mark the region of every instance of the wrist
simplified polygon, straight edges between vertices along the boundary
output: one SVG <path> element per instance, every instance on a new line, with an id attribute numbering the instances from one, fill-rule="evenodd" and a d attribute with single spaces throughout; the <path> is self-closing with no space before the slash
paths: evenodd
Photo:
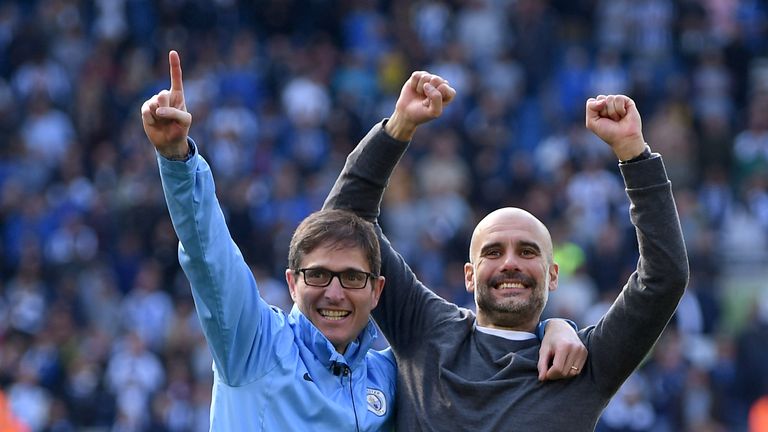
<path id="1" fill-rule="evenodd" d="M 394 139 L 405 142 L 410 141 L 415 133 L 417 125 L 405 121 L 399 116 L 397 111 L 395 111 L 384 126 L 385 132 Z"/>
<path id="2" fill-rule="evenodd" d="M 160 153 L 163 157 L 169 160 L 174 161 L 180 161 L 184 162 L 188 160 L 193 154 L 193 148 L 189 141 L 185 140 L 183 149 L 176 149 Z"/>
<path id="3" fill-rule="evenodd" d="M 550 318 L 539 322 L 536 328 L 535 333 L 539 341 L 543 340 L 548 325 L 550 325 L 550 322 L 554 323 L 558 321 L 561 321 L 571 327 L 574 331 L 578 332 L 579 329 L 577 324 L 573 321 L 569 319 L 561 318 Z"/>
<path id="4" fill-rule="evenodd" d="M 647 159 L 651 158 L 651 152 L 650 147 L 645 143 L 644 146 L 640 152 L 634 152 L 634 154 L 630 153 L 626 156 L 622 157 L 619 157 L 620 163 L 621 164 L 631 163 L 636 162 Z"/>

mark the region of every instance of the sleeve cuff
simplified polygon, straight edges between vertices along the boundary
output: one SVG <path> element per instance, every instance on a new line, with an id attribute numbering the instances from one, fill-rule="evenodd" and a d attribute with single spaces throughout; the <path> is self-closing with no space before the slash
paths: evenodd
<path id="1" fill-rule="evenodd" d="M 156 151 L 156 155 L 161 171 L 171 174 L 187 174 L 191 172 L 194 172 L 197 166 L 198 158 L 196 157 L 198 154 L 196 144 L 192 138 L 188 136 L 189 154 L 187 160 L 174 160 L 168 159 Z"/>
<path id="2" fill-rule="evenodd" d="M 540 321 L 536 329 L 536 335 L 539 341 L 542 341 L 544 337 L 546 326 L 549 321 L 553 319 L 558 319 L 563 321 L 570 325 L 577 333 L 579 329 L 575 322 L 571 320 L 563 318 L 551 318 L 543 321 Z"/>
<path id="3" fill-rule="evenodd" d="M 640 189 L 668 183 L 668 179 L 661 155 L 657 153 L 652 153 L 650 158 L 631 163 L 618 164 L 627 189 Z"/>

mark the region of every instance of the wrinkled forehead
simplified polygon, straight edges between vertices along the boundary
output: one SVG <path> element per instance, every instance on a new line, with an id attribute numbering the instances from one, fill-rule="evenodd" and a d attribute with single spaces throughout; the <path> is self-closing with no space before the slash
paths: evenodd
<path id="1" fill-rule="evenodd" d="M 496 210 L 488 215 L 478 223 L 473 233 L 470 246 L 470 259 L 476 256 L 482 246 L 491 243 L 514 243 L 522 241 L 539 244 L 544 252 L 551 255 L 552 251 L 552 242 L 550 234 L 545 225 L 530 213 L 522 209 L 509 207 Z"/>

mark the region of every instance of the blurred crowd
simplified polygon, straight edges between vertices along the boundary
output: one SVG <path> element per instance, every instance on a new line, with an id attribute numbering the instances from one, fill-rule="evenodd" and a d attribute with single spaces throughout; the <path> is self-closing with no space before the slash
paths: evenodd
<path id="1" fill-rule="evenodd" d="M 584 100 L 598 94 L 630 94 L 643 116 L 645 139 L 663 156 L 674 187 L 692 268 L 689 290 L 655 350 L 609 404 L 597 432 L 660 431 L 748 431 L 748 418 L 765 422 L 768 399 L 768 121 L 768 4 L 762 0 L 1 0 L 0 5 L 0 431 L 207 431 L 212 377 L 211 360 L 177 256 L 177 241 L 165 208 L 154 153 L 142 130 L 139 109 L 143 101 L 168 85 L 167 50 L 180 51 L 188 109 L 193 115 L 192 137 L 211 164 L 230 229 L 269 302 L 287 309 L 292 306 L 283 279 L 289 237 L 300 220 L 320 207 L 348 153 L 373 124 L 391 113 L 400 87 L 412 70 L 427 70 L 447 78 L 459 94 L 442 118 L 420 130 L 391 182 L 383 205 L 382 226 L 421 279 L 445 298 L 472 307 L 461 276 L 471 230 L 478 218 L 501 205 L 528 208 L 551 228 L 561 272 L 560 287 L 552 296 L 545 315 L 571 318 L 583 327 L 592 324 L 607 309 L 636 263 L 635 240 L 614 155 L 584 128 Z M 764 422 L 749 432 L 768 430 Z"/>

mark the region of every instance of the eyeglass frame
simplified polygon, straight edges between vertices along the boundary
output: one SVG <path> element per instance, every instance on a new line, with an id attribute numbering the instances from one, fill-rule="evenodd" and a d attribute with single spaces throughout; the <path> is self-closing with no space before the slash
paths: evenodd
<path id="1" fill-rule="evenodd" d="M 368 279 L 376 279 L 379 277 L 373 273 L 354 269 L 349 269 L 338 272 L 327 269 L 323 267 L 311 267 L 307 268 L 293 269 L 295 274 L 301 273 L 305 284 L 312 287 L 324 288 L 330 285 L 334 278 L 337 278 L 342 288 L 353 290 L 359 290 L 365 288 L 368 284 Z M 350 272 L 364 274 L 366 277 L 365 281 L 361 287 L 346 287 L 340 275 Z M 308 282 L 306 274 L 307 270 L 318 270 L 326 272 L 330 274 L 330 277 L 325 285 L 320 285 Z"/>

